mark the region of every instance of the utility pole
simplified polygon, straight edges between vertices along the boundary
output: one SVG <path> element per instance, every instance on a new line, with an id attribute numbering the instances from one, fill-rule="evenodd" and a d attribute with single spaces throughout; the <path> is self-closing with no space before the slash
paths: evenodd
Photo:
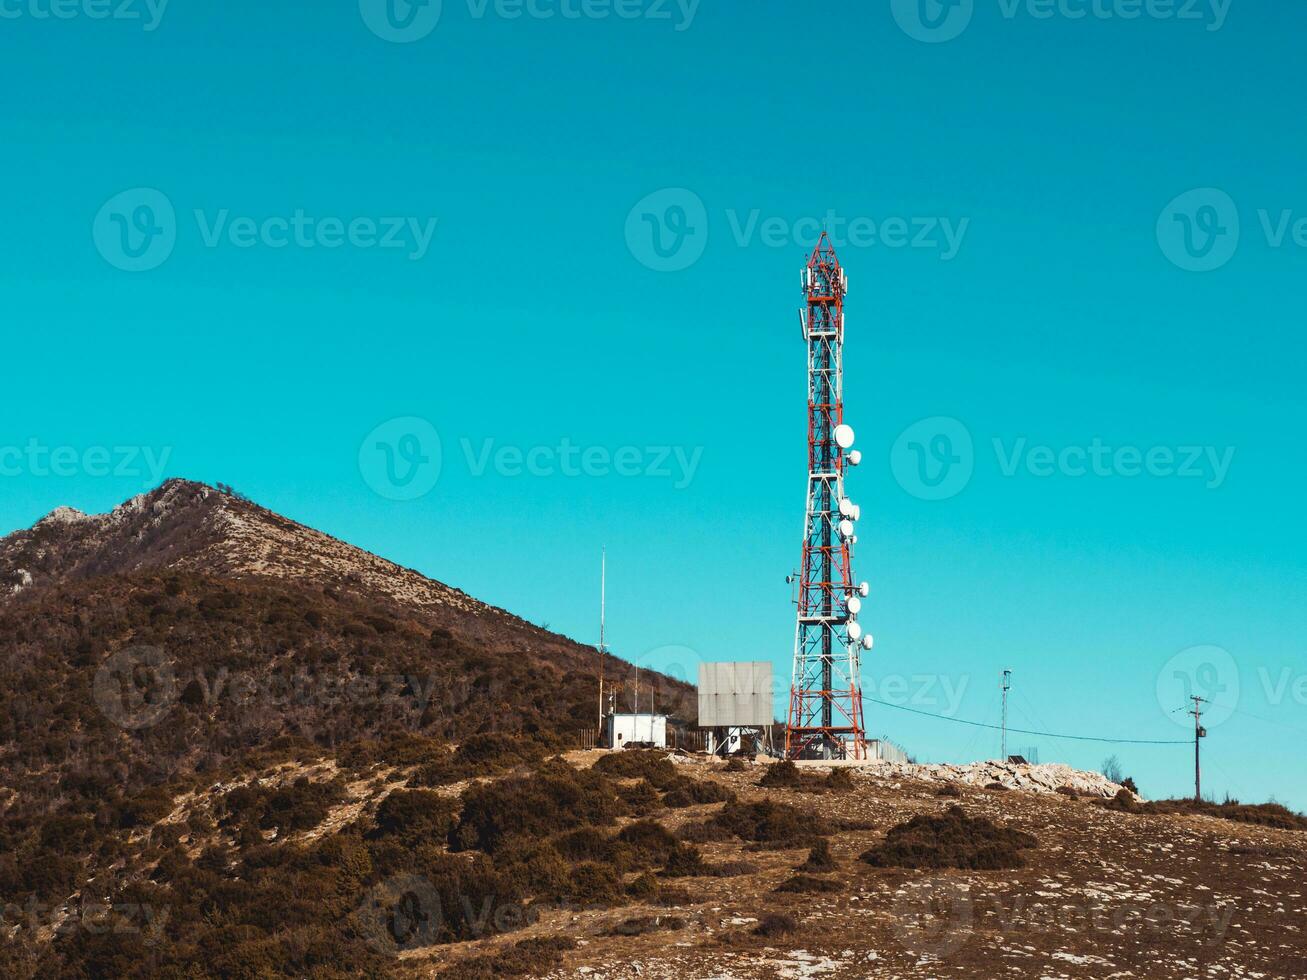
<path id="1" fill-rule="evenodd" d="M 1006 732 L 1008 712 L 1008 692 L 1011 686 L 1011 669 L 1004 669 L 1002 680 L 1002 725 L 1001 748 L 1001 761 L 1006 762 L 1008 758 L 1006 739 Z"/>
<path id="2" fill-rule="evenodd" d="M 598 676 L 599 682 L 598 709 L 599 709 L 597 742 L 603 738 L 604 704 L 605 630 L 606 547 L 601 552 L 601 618 L 598 650 L 599 668 Z"/>
<path id="3" fill-rule="evenodd" d="M 1201 791 L 1200 740 L 1208 734 L 1200 722 L 1202 710 L 1201 704 L 1208 703 L 1206 699 L 1192 695 L 1190 699 L 1194 702 L 1194 707 L 1189 713 L 1195 717 L 1195 738 L 1194 742 L 1195 756 L 1195 802 L 1201 803 L 1202 798 Z"/>

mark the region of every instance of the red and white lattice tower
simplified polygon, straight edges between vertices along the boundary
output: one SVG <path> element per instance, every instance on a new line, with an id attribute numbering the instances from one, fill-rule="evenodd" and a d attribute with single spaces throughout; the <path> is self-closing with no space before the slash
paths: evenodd
<path id="1" fill-rule="evenodd" d="M 844 325 L 843 306 L 848 280 L 824 231 L 801 276 L 807 305 L 801 312 L 803 334 L 808 350 L 808 479 L 790 703 L 786 733 L 785 755 L 790 758 L 866 758 L 860 678 L 860 649 L 872 649 L 872 639 L 856 619 L 868 590 L 866 582 L 854 585 L 851 563 L 860 509 L 844 495 L 845 466 L 858 464 L 861 453 L 852 449 L 854 434 L 843 418 L 842 359 Z"/>

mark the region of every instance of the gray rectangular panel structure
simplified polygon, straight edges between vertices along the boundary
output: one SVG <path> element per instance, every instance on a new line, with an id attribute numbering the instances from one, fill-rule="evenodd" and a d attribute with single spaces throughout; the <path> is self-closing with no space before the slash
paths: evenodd
<path id="1" fill-rule="evenodd" d="M 773 724 L 775 719 L 772 688 L 773 666 L 769 661 L 757 662 L 708 662 L 699 664 L 698 707 L 698 723 L 700 727 L 761 727 Z"/>

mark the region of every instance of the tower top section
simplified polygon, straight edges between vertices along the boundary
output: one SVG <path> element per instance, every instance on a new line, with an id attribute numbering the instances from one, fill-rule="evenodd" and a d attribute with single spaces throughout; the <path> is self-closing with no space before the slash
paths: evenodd
<path id="1" fill-rule="evenodd" d="M 847 276 L 839 262 L 837 255 L 827 233 L 823 231 L 803 271 L 803 288 L 809 303 L 841 303 L 847 291 Z"/>

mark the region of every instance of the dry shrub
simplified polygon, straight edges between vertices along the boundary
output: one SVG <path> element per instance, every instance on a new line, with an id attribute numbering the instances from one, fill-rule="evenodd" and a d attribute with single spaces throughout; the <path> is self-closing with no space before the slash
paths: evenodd
<path id="1" fill-rule="evenodd" d="M 743 840 L 775 846 L 804 846 L 812 843 L 814 839 L 829 833 L 829 825 L 821 818 L 786 804 L 766 800 L 752 803 L 729 803 L 709 820 L 709 825 L 726 831 Z"/>
<path id="2" fill-rule="evenodd" d="M 1038 846 L 1038 840 L 1031 835 L 1011 828 L 997 826 L 985 817 L 970 818 L 959 806 L 953 806 L 944 814 L 937 816 L 919 815 L 890 829 L 884 842 L 863 853 L 860 859 L 875 867 L 948 868 L 983 870 L 1018 868 L 1025 864 L 1018 850 Z"/>
<path id="3" fill-rule="evenodd" d="M 963 794 L 958 786 L 952 783 L 946 783 L 938 789 L 936 793 L 936 797 L 951 798 L 961 798 Z"/>
<path id="4" fill-rule="evenodd" d="M 545 837 L 582 824 L 611 825 L 622 809 L 612 783 L 594 770 L 578 771 L 563 763 L 549 763 L 528 777 L 511 777 L 487 784 L 471 787 L 462 794 L 463 810 L 458 826 L 450 835 L 452 849 L 459 850 L 477 848 L 492 853 L 512 836 Z"/>
<path id="5" fill-rule="evenodd" d="M 696 780 L 686 777 L 679 777 L 669 788 L 663 799 L 664 805 L 671 808 L 684 808 L 689 806 L 715 803 L 734 800 L 736 796 L 730 790 L 718 783 L 710 780 Z"/>
<path id="6" fill-rule="evenodd" d="M 759 873 L 761 869 L 756 865 L 748 861 L 736 860 L 710 865 L 707 873 L 714 877 L 734 877 L 751 875 Z"/>
<path id="7" fill-rule="evenodd" d="M 746 771 L 746 767 L 741 759 L 737 757 L 733 757 L 728 760 L 724 771 L 735 773 Z"/>
<path id="8" fill-rule="evenodd" d="M 1139 801 L 1124 787 L 1110 800 L 1093 802 L 1110 809 L 1154 815 L 1177 814 L 1190 814 L 1214 817 L 1231 821 L 1288 830 L 1307 830 L 1307 816 L 1295 812 L 1277 803 L 1243 804 L 1235 799 L 1228 799 L 1221 803 L 1188 799 L 1175 799 L 1150 802 Z"/>
<path id="9" fill-rule="evenodd" d="M 576 948 L 576 942 L 572 938 L 557 936 L 546 936 L 524 940 L 499 953 L 460 962 L 438 975 L 441 980 L 492 980 L 499 977 L 543 976 L 553 971 L 561 964 L 564 952 Z"/>
<path id="10" fill-rule="evenodd" d="M 687 923 L 683 917 L 672 915 L 661 916 L 643 916 L 628 918 L 610 929 L 607 934 L 614 936 L 637 936 L 659 931 L 684 929 Z"/>
<path id="11" fill-rule="evenodd" d="M 687 889 L 677 886 L 660 885 L 656 903 L 666 907 L 683 907 L 692 905 L 696 902 Z"/>
<path id="12" fill-rule="evenodd" d="M 805 894 L 836 893 L 842 891 L 843 887 L 839 882 L 807 875 L 795 875 L 780 884 L 774 891 L 781 893 L 798 893 Z"/>
<path id="13" fill-rule="evenodd" d="M 795 870 L 814 872 L 824 872 L 836 870 L 837 865 L 830 851 L 829 843 L 823 839 L 818 839 L 814 843 L 805 862 L 799 865 Z"/>
<path id="14" fill-rule="evenodd" d="M 846 792 L 855 789 L 855 784 L 850 769 L 846 767 L 838 767 L 832 769 L 825 783 L 826 788 L 833 792 Z"/>
<path id="15" fill-rule="evenodd" d="M 641 820 L 628 825 L 618 833 L 616 840 L 625 847 L 633 864 L 644 867 L 665 865 L 673 852 L 679 846 L 677 840 L 663 825 L 651 820 Z"/>
<path id="16" fill-rule="evenodd" d="M 679 776 L 676 766 L 671 762 L 664 751 L 636 750 L 625 750 L 606 754 L 595 762 L 593 769 L 611 778 L 646 778 L 653 786 L 664 789 L 674 783 Z"/>
<path id="17" fill-rule="evenodd" d="M 615 854 L 611 837 L 592 826 L 584 826 L 557 836 L 552 841 L 554 847 L 563 858 L 574 863 L 587 862 L 598 862 L 611 863 Z"/>
<path id="18" fill-rule="evenodd" d="M 794 916 L 784 913 L 771 913 L 763 916 L 753 931 L 756 935 L 766 938 L 778 938 L 790 935 L 797 930 L 798 924 Z"/>
<path id="19" fill-rule="evenodd" d="M 611 865 L 596 863 L 583 863 L 572 870 L 569 884 L 563 897 L 582 907 L 604 907 L 622 904 L 622 882 L 617 872 Z"/>
<path id="20" fill-rule="evenodd" d="M 677 832 L 678 838 L 691 843 L 699 843 L 722 842 L 732 840 L 735 836 L 730 830 L 711 819 L 700 821 L 695 821 L 684 824 Z"/>
<path id="21" fill-rule="evenodd" d="M 658 881 L 652 874 L 644 873 L 639 875 L 626 885 L 625 892 L 628 896 L 639 901 L 651 901 L 657 898 L 660 892 L 660 886 Z"/>
<path id="22" fill-rule="evenodd" d="M 805 784 L 805 776 L 792 760 L 784 759 L 767 767 L 757 785 L 766 788 L 798 788 Z"/>
<path id="23" fill-rule="evenodd" d="M 375 818 L 375 829 L 368 835 L 372 840 L 393 836 L 412 843 L 444 840 L 454 825 L 459 806 L 457 800 L 447 798 L 429 790 L 404 791 L 398 790 L 389 794 L 379 805 Z"/>
<path id="24" fill-rule="evenodd" d="M 678 842 L 668 855 L 662 873 L 666 877 L 680 877 L 701 876 L 709 874 L 709 868 L 700 851 L 695 845 Z"/>
<path id="25" fill-rule="evenodd" d="M 663 802 L 658 793 L 657 789 L 646 779 L 642 779 L 632 785 L 618 788 L 618 794 L 629 816 L 644 817 L 663 806 Z"/>
<path id="26" fill-rule="evenodd" d="M 1126 789 L 1121 788 L 1111 799 L 1095 801 L 1099 805 L 1109 809 L 1127 812 L 1138 812 L 1142 809 L 1136 797 Z"/>
<path id="27" fill-rule="evenodd" d="M 438 786 L 476 777 L 492 775 L 509 771 L 519 766 L 540 763 L 555 745 L 554 741 L 543 738 L 525 738 L 499 733 L 486 733 L 471 736 L 462 742 L 453 753 L 441 752 L 418 769 L 410 779 L 410 784 L 416 786 Z"/>
<path id="28" fill-rule="evenodd" d="M 1068 785 L 1063 785 L 1056 788 L 1056 793 L 1067 796 L 1074 799 L 1079 797 L 1079 793 L 1075 788 Z"/>
<path id="29" fill-rule="evenodd" d="M 986 784 L 985 789 L 995 791 L 1007 791 L 1011 788 L 999 782 L 996 781 Z"/>

